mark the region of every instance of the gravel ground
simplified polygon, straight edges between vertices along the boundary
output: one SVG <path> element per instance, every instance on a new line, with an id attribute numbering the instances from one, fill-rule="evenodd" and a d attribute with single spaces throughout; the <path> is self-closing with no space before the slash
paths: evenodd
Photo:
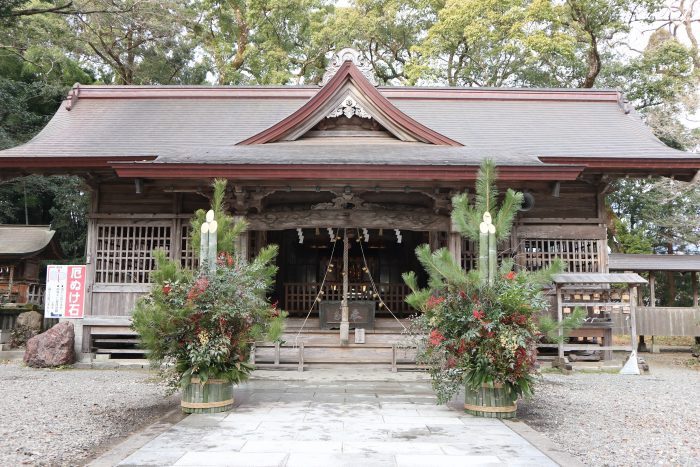
<path id="1" fill-rule="evenodd" d="M 599 466 L 662 465 L 700 466 L 700 364 L 688 368 L 689 354 L 643 355 L 652 368 L 649 375 L 635 376 L 601 373 L 577 373 L 572 375 L 544 374 L 533 399 L 519 404 L 519 417 L 586 464 Z M 149 372 L 122 370 L 37 370 L 13 363 L 0 364 L 0 466 L 29 465 L 81 465 L 134 431 L 150 423 L 168 411 L 177 407 L 178 396 L 165 397 L 163 388 Z"/>
<path id="2" fill-rule="evenodd" d="M 690 367 L 686 364 L 691 357 L 687 354 L 642 355 L 650 366 L 650 373 L 642 376 L 629 376 L 601 373 L 578 373 L 571 375 L 545 374 L 531 401 L 519 403 L 519 417 L 587 465 L 604 466 L 663 465 L 700 466 L 700 372 L 697 365 Z"/>
<path id="3" fill-rule="evenodd" d="M 55 466 L 80 465 L 124 436 L 152 422 L 166 412 L 176 407 L 178 402 L 177 396 L 165 398 L 163 386 L 155 382 L 152 374 L 146 371 L 112 370 L 76 370 L 72 369 L 42 370 L 29 368 L 15 363 L 0 364 L 0 466 L 28 465 Z"/>

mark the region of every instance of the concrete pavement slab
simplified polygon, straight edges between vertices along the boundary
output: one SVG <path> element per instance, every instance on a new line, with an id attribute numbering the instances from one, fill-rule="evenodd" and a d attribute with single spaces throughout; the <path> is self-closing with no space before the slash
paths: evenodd
<path id="1" fill-rule="evenodd" d="M 358 454 L 299 454 L 291 453 L 285 466 L 286 467 L 380 467 L 395 466 L 394 455 L 384 455 L 374 454 L 370 455 Z"/>
<path id="2" fill-rule="evenodd" d="M 235 389 L 236 406 L 232 412 L 212 415 L 190 415 L 124 459 L 120 465 L 201 466 L 213 465 L 250 466 L 387 466 L 518 465 L 556 465 L 551 459 L 499 420 L 474 417 L 464 414 L 458 400 L 447 406 L 437 406 L 428 381 L 411 378 L 404 382 L 395 374 L 387 381 L 332 382 L 333 373 L 323 377 L 317 376 L 309 381 L 253 380 Z"/>
<path id="3" fill-rule="evenodd" d="M 494 456 L 458 456 L 436 455 L 413 455 L 401 454 L 396 456 L 396 461 L 397 467 L 414 467 L 437 466 L 461 466 L 465 467 L 472 466 L 502 466 L 507 465 Z"/>
<path id="4" fill-rule="evenodd" d="M 174 465 L 179 466 L 204 467 L 213 466 L 244 467 L 281 467 L 285 465 L 288 455 L 285 453 L 252 453 L 230 452 L 210 452 L 190 451 L 180 458 Z"/>
<path id="5" fill-rule="evenodd" d="M 122 461 L 119 465 L 123 467 L 140 466 L 161 466 L 172 465 L 188 452 L 183 449 L 176 449 L 154 450 L 142 448 Z"/>

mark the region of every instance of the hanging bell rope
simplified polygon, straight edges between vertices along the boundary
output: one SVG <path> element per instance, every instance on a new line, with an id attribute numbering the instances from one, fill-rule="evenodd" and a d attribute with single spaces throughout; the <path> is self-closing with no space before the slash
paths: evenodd
<path id="1" fill-rule="evenodd" d="M 310 307 L 304 320 L 302 323 L 302 325 L 296 335 L 294 340 L 293 347 L 298 347 L 298 339 L 306 324 L 311 313 L 316 305 L 316 303 L 320 301 L 320 297 L 323 293 L 324 286 L 329 272 L 332 267 L 333 262 L 334 254 L 337 244 L 339 237 L 333 237 L 333 244 L 329 261 L 328 265 L 325 270 L 323 278 L 316 296 Z M 333 231 L 329 227 L 329 232 Z"/>
<path id="2" fill-rule="evenodd" d="M 367 274 L 370 280 L 373 292 L 379 301 L 380 307 L 384 307 L 401 326 L 404 330 L 408 330 L 401 321 L 393 312 L 384 301 L 375 283 L 366 259 L 364 249 L 360 241 L 360 248 L 363 260 L 364 266 L 364 270 Z M 359 228 L 358 230 L 358 236 L 359 234 Z"/>

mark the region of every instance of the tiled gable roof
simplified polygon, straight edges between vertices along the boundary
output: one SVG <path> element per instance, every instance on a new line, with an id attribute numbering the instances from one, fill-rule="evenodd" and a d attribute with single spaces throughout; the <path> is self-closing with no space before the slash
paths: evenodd
<path id="1" fill-rule="evenodd" d="M 415 126 L 454 143 L 452 147 L 439 145 L 440 141 L 421 138 L 392 144 L 357 140 L 290 141 L 264 144 L 257 148 L 240 144 L 279 126 L 285 119 L 302 111 L 324 88 L 310 86 L 262 87 L 179 87 L 83 86 L 74 90 L 43 131 L 26 144 L 0 152 L 0 167 L 83 166 L 111 166 L 110 162 L 147 161 L 164 164 L 357 164 L 478 165 L 483 158 L 491 157 L 501 166 L 560 164 L 585 165 L 585 161 L 599 161 L 597 168 L 631 166 L 641 159 L 646 166 L 663 166 L 672 174 L 675 167 L 687 174 L 700 168 L 700 158 L 695 154 L 670 149 L 655 137 L 634 110 L 621 103 L 621 95 L 613 90 L 432 88 L 378 87 L 366 92 L 375 92 Z"/>

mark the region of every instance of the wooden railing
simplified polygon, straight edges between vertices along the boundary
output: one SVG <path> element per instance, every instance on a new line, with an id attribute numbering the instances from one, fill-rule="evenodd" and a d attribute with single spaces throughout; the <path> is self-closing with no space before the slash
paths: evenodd
<path id="1" fill-rule="evenodd" d="M 44 304 L 45 284 L 35 283 L 29 283 L 24 281 L 21 281 L 13 283 L 11 294 L 8 294 L 9 283 L 0 283 L 0 296 L 7 302 L 20 304 L 24 304 L 28 303 L 37 305 L 42 308 Z"/>
<path id="2" fill-rule="evenodd" d="M 286 283 L 284 287 L 285 295 L 285 310 L 289 312 L 308 312 L 314 304 L 321 283 Z M 403 299 L 411 292 L 406 285 L 401 283 L 382 283 L 376 284 L 379 294 L 386 305 L 395 313 L 406 313 L 414 311 Z M 370 283 L 349 283 L 349 300 L 375 300 L 377 313 L 381 313 L 383 309 L 379 307 L 379 299 L 373 296 L 374 292 Z M 342 300 L 343 287 L 341 283 L 328 283 L 324 284 L 321 300 Z M 313 310 L 318 310 L 317 303 Z"/>
<path id="3" fill-rule="evenodd" d="M 700 336 L 700 307 L 655 307 L 641 306 L 637 308 L 637 332 L 640 335 L 653 336 Z M 624 335 L 629 333 L 627 326 L 618 325 Z M 620 318 L 624 319 L 624 315 Z"/>
<path id="4" fill-rule="evenodd" d="M 45 289 L 45 285 L 43 284 L 34 283 L 29 285 L 27 293 L 27 303 L 35 304 L 43 307 L 44 303 Z"/>

